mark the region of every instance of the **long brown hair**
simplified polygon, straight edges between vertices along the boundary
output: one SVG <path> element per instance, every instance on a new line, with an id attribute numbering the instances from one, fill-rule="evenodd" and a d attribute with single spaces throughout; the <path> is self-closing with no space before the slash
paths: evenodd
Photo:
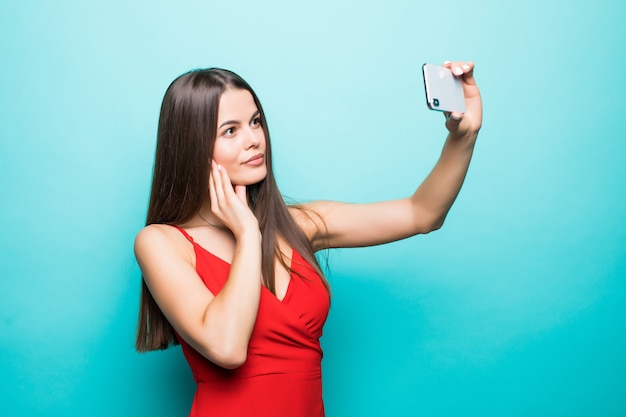
<path id="1" fill-rule="evenodd" d="M 248 83 L 235 73 L 224 69 L 211 68 L 191 71 L 180 76 L 171 83 L 166 92 L 162 103 L 158 128 L 155 160 L 151 191 L 146 224 L 182 224 L 189 220 L 199 211 L 208 192 L 209 161 L 212 157 L 216 137 L 219 102 L 222 93 L 228 89 L 243 89 L 249 91 L 260 113 L 262 128 L 265 134 L 267 175 L 261 182 L 248 187 L 249 206 L 257 218 L 262 236 L 262 257 L 261 261 L 263 284 L 275 294 L 275 259 L 288 268 L 278 247 L 279 236 L 295 249 L 320 275 L 328 290 L 329 286 L 324 276 L 308 239 L 292 218 L 276 184 L 272 168 L 270 138 L 264 112 L 257 96 Z M 163 314 L 142 279 L 142 285 L 136 343 L 136 349 L 141 352 L 167 348 L 171 344 L 177 344 L 174 329 Z"/>

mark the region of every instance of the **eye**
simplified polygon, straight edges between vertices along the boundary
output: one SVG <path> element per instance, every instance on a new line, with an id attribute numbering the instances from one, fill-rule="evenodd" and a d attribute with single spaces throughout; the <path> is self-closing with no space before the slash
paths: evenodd
<path id="1" fill-rule="evenodd" d="M 262 125 L 262 121 L 260 117 L 257 117 L 252 120 L 252 126 L 260 126 Z"/>
<path id="2" fill-rule="evenodd" d="M 223 131 L 223 136 L 230 137 L 234 135 L 235 131 L 235 127 L 231 127 Z"/>

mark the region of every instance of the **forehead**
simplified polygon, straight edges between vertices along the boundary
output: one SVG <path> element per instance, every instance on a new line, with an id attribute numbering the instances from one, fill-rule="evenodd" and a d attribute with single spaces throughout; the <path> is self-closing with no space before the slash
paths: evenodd
<path id="1" fill-rule="evenodd" d="M 250 92 L 243 89 L 226 89 L 220 97 L 218 112 L 218 125 L 226 121 L 231 120 L 239 121 L 246 120 L 254 113 L 258 110 L 256 105 Z"/>

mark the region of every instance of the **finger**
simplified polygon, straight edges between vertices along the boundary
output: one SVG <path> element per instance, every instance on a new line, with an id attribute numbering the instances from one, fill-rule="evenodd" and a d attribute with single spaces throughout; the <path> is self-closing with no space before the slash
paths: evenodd
<path id="1" fill-rule="evenodd" d="M 463 114 L 459 112 L 451 112 L 453 113 L 449 113 L 449 116 L 446 121 L 446 127 L 448 131 L 453 132 L 457 131 L 462 120 L 463 116 Z"/>
<path id="2" fill-rule="evenodd" d="M 217 206 L 225 200 L 224 190 L 222 184 L 222 172 L 219 165 L 213 161 L 212 166 L 212 174 L 211 176 L 213 181 L 213 185 L 215 193 L 215 204 L 213 205 L 217 210 Z"/>
<path id="3" fill-rule="evenodd" d="M 449 61 L 445 61 L 442 66 L 448 68 L 452 71 L 455 76 L 465 76 L 473 72 L 474 64 L 472 61 L 467 62 L 463 61 L 459 61 L 453 62 Z"/>
<path id="4" fill-rule="evenodd" d="M 455 76 L 462 77 L 466 81 L 473 77 L 474 63 L 470 61 L 471 62 L 460 62 L 453 65 L 453 72 Z"/>
<path id="5" fill-rule="evenodd" d="M 211 204 L 211 206 L 216 205 L 217 205 L 217 197 L 215 183 L 214 177 L 212 173 L 212 172 L 211 173 L 209 177 L 209 196 Z M 212 170 L 212 166 L 211 168 L 211 172 Z"/>
<path id="6" fill-rule="evenodd" d="M 475 66 L 474 62 L 470 61 L 463 66 L 464 73 L 463 74 L 463 78 L 466 83 L 467 84 L 472 85 L 476 85 L 476 83 L 474 79 L 474 70 Z"/>
<path id="7" fill-rule="evenodd" d="M 441 65 L 444 67 L 450 69 L 455 76 L 459 76 L 463 75 L 464 70 L 463 66 L 468 64 L 462 61 L 456 61 L 454 62 L 450 61 L 446 61 Z"/>
<path id="8" fill-rule="evenodd" d="M 466 70 L 470 70 L 468 64 L 462 61 L 458 61 L 460 62 L 456 62 L 451 65 L 451 69 L 453 74 L 458 77 L 463 76 Z"/>
<path id="9" fill-rule="evenodd" d="M 248 206 L 247 196 L 246 191 L 246 186 L 244 185 L 235 185 L 234 190 L 236 194 L 242 202 Z"/>
<path id="10" fill-rule="evenodd" d="M 461 77 L 465 84 L 470 85 L 475 85 L 473 74 L 474 68 L 474 63 L 471 61 L 467 62 L 460 62 L 452 64 L 452 68 L 451 69 L 456 77 Z"/>
<path id="11" fill-rule="evenodd" d="M 228 174 L 226 170 L 223 166 L 219 165 L 218 166 L 218 170 L 220 173 L 221 186 L 224 192 L 225 197 L 226 196 L 231 195 L 230 193 L 233 189 L 233 185 Z"/>

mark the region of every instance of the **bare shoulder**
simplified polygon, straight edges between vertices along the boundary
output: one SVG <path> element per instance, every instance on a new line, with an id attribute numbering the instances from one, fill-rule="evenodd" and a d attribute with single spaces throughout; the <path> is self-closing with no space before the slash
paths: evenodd
<path id="1" fill-rule="evenodd" d="M 146 226 L 140 230 L 135 239 L 135 249 L 143 249 L 151 247 L 155 247 L 163 245 L 174 245 L 174 232 L 180 235 L 181 233 L 174 228 L 168 225 L 158 224 L 151 224 Z"/>
<path id="2" fill-rule="evenodd" d="M 191 254 L 191 246 L 187 240 L 181 232 L 172 226 L 160 224 L 151 224 L 140 230 L 135 239 L 134 248 L 136 257 L 140 265 L 143 269 L 145 263 L 149 263 L 154 260 L 173 257 L 193 261 Z"/>

